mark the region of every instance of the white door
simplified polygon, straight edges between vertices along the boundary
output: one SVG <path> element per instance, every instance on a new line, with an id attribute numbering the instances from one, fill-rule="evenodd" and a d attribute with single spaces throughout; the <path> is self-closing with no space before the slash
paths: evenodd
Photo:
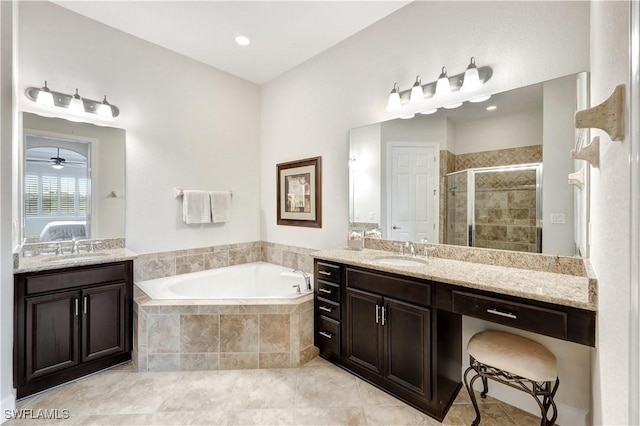
<path id="1" fill-rule="evenodd" d="M 438 171 L 436 157 L 438 153 L 435 146 L 391 146 L 391 178 L 390 193 L 391 206 L 390 213 L 390 234 L 392 239 L 408 241 L 419 241 L 425 237 L 432 242 L 437 242 L 436 223 L 438 203 L 437 196 L 437 181 Z"/>

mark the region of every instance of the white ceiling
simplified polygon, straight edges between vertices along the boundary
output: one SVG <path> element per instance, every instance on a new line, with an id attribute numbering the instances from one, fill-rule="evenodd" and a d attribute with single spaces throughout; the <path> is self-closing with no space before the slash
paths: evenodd
<path id="1" fill-rule="evenodd" d="M 237 1 L 52 1 L 60 6 L 125 32 L 258 84 L 263 84 L 349 37 L 411 2 L 398 0 L 384 1 Z M 237 35 L 245 35 L 251 39 L 251 44 L 245 47 L 237 45 L 234 40 Z"/>

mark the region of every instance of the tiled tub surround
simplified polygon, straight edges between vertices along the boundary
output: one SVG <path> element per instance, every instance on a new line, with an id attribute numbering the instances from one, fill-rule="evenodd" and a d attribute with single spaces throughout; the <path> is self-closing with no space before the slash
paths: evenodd
<path id="1" fill-rule="evenodd" d="M 281 299 L 244 302 L 240 300 L 229 301 L 219 300 L 177 301 L 153 300 L 136 287 L 134 298 L 134 337 L 132 358 L 139 371 L 217 370 L 296 367 L 317 356 L 317 349 L 313 345 L 313 297 L 312 292 L 295 301 Z"/>
<path id="2" fill-rule="evenodd" d="M 442 251 L 438 257 L 433 256 L 425 261 L 425 265 L 405 267 L 384 265 L 376 262 L 378 258 L 389 257 L 389 253 L 379 250 L 365 249 L 361 252 L 344 249 L 323 250 L 313 254 L 318 258 L 349 265 L 362 266 L 370 269 L 436 281 L 481 290 L 594 311 L 597 309 L 597 282 L 586 260 L 576 259 L 582 263 L 583 274 L 569 272 L 570 266 L 564 274 L 556 267 L 554 272 L 542 269 L 526 268 L 527 265 L 539 268 L 542 263 L 536 265 L 529 256 L 540 256 L 540 260 L 560 260 L 558 256 L 535 255 L 494 250 L 471 248 L 469 252 L 457 252 L 459 256 L 468 258 L 457 260 L 439 257 L 444 254 L 455 254 L 458 248 L 453 246 L 437 246 L 434 252 Z M 519 255 L 526 258 L 519 263 L 525 268 L 520 268 L 513 264 L 507 265 L 486 264 L 491 260 L 501 263 L 510 257 L 504 254 Z M 373 243 L 385 246 L 393 242 L 386 240 L 373 240 L 367 239 L 365 245 L 369 246 Z M 482 259 L 486 262 L 474 262 Z M 568 262 L 563 266 L 569 266 Z"/>
<path id="3" fill-rule="evenodd" d="M 141 281 L 194 272 L 259 261 L 263 261 L 293 269 L 301 269 L 309 273 L 313 272 L 313 260 L 310 254 L 316 250 L 311 249 L 259 241 L 163 252 L 140 254 L 134 263 L 134 281 Z"/>

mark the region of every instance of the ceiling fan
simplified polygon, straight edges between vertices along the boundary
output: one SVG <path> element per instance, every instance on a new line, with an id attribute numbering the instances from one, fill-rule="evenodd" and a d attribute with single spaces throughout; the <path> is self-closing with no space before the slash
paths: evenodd
<path id="1" fill-rule="evenodd" d="M 65 166 L 86 167 L 86 162 L 78 162 L 68 161 L 60 156 L 60 149 L 58 146 L 56 156 L 50 157 L 50 160 L 31 158 L 27 158 L 26 162 L 41 163 L 47 163 L 51 165 L 51 167 L 57 170 L 63 169 Z"/>

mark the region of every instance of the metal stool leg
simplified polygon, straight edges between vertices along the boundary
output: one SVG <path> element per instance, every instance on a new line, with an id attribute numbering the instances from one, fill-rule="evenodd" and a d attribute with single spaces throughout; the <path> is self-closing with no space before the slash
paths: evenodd
<path id="1" fill-rule="evenodd" d="M 465 372 L 463 378 L 464 378 L 465 386 L 468 392 L 474 409 L 476 413 L 476 417 L 470 426 L 478 426 L 480 422 L 481 417 L 478 405 L 473 388 L 474 383 L 477 379 L 483 377 L 475 369 L 472 365 Z M 476 373 L 473 377 L 469 383 L 467 375 L 472 371 Z"/>
<path id="2" fill-rule="evenodd" d="M 485 400 L 488 392 L 488 381 L 486 377 L 482 375 L 483 390 L 480 395 Z"/>

